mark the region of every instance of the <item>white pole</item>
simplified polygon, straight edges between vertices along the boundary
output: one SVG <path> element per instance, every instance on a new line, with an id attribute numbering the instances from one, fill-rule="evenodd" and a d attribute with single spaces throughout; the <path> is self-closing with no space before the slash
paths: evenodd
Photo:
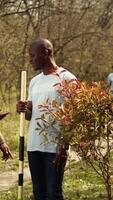
<path id="1" fill-rule="evenodd" d="M 19 149 L 19 167 L 18 182 L 18 200 L 23 200 L 23 182 L 24 166 L 24 131 L 25 117 L 25 113 L 22 113 L 21 111 L 20 116 L 20 134 Z M 21 101 L 25 101 L 26 99 L 26 71 L 22 71 L 21 74 Z"/>

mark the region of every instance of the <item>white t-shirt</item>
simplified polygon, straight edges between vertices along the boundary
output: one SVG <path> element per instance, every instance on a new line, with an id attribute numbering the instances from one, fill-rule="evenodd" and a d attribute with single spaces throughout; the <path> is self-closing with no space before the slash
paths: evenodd
<path id="1" fill-rule="evenodd" d="M 48 99 L 50 103 L 51 102 L 54 100 L 59 101 L 61 101 L 60 97 L 56 88 L 54 85 L 61 82 L 63 80 L 77 80 L 75 76 L 67 70 L 61 67 L 59 67 L 57 72 L 55 72 L 59 75 L 52 74 L 44 75 L 43 72 L 33 78 L 30 83 L 29 88 L 28 100 L 31 101 L 32 101 L 32 115 L 29 126 L 28 135 L 28 151 L 33 151 L 50 152 L 55 153 L 56 151 L 56 149 L 57 143 L 55 142 L 58 137 L 58 131 L 54 131 L 59 127 L 56 125 L 55 129 L 49 127 L 45 132 L 40 133 L 40 129 L 36 130 L 37 126 L 37 122 L 36 118 L 39 118 L 42 114 L 41 110 L 37 107 L 40 105 L 43 105 Z M 42 122 L 43 124 L 42 120 L 38 120 L 42 127 Z M 48 117 L 45 119 L 48 120 Z"/>
<path id="2" fill-rule="evenodd" d="M 110 86 L 110 93 L 113 97 L 113 73 L 110 73 L 107 78 L 107 80 Z"/>

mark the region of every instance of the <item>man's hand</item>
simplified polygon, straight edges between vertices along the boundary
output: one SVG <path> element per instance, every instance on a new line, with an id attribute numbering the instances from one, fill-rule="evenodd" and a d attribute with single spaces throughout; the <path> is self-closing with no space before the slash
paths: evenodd
<path id="1" fill-rule="evenodd" d="M 16 110 L 18 113 L 22 112 L 26 112 L 27 108 L 27 101 L 18 101 L 16 105 Z"/>
<path id="2" fill-rule="evenodd" d="M 32 111 L 32 102 L 30 101 L 18 101 L 16 105 L 16 110 L 18 113 L 22 112 L 26 112 L 27 110 Z"/>
<path id="3" fill-rule="evenodd" d="M 67 151 L 69 147 L 69 144 L 63 144 L 58 147 L 58 148 L 54 162 L 54 165 L 57 170 L 58 170 L 63 166 L 65 166 L 67 159 Z"/>
<path id="4" fill-rule="evenodd" d="M 19 101 L 18 103 L 17 101 L 16 107 L 16 111 L 19 113 L 24 112 L 25 114 L 25 119 L 30 121 L 31 120 L 32 112 L 32 101 Z"/>
<path id="5" fill-rule="evenodd" d="M 11 153 L 9 148 L 6 143 L 4 143 L 0 145 L 0 149 L 3 153 L 3 157 L 2 155 L 3 160 L 7 161 L 9 158 L 13 159 L 13 157 Z"/>

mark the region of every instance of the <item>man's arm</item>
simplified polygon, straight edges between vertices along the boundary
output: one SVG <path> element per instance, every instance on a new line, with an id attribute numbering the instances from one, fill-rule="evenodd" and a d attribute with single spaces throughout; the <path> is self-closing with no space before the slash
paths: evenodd
<path id="1" fill-rule="evenodd" d="M 66 164 L 67 158 L 67 152 L 69 148 L 69 143 L 64 143 L 60 145 L 58 145 L 56 155 L 54 162 L 54 165 L 57 170 L 59 170 L 61 167 L 62 166 Z"/>
<path id="2" fill-rule="evenodd" d="M 29 121 L 31 120 L 32 112 L 33 111 L 27 108 L 25 114 L 25 119 Z"/>

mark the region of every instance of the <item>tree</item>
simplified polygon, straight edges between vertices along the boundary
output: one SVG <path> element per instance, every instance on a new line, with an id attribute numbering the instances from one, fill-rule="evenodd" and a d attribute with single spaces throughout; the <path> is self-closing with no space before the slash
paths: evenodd
<path id="1" fill-rule="evenodd" d="M 31 1 L 23 0 L 0 0 L 0 37 L 1 41 L 0 48 L 0 55 L 1 59 L 0 64 L 0 70 L 3 76 L 0 76 L 2 97 L 0 101 L 3 105 L 4 100 L 8 105 L 14 99 L 19 98 L 20 80 L 20 74 L 21 70 L 26 70 L 28 73 L 28 80 L 34 75 L 28 63 L 28 48 L 30 41 L 40 37 L 49 38 L 54 45 L 54 52 L 58 65 L 64 66 L 73 72 L 80 79 L 90 81 L 104 80 L 111 70 L 113 63 L 112 57 L 113 53 L 113 34 L 112 36 L 113 28 L 113 16 L 112 14 L 113 4 L 111 0 L 86 0 L 88 1 L 80 0 L 72 0 L 68 1 L 64 0 L 60 1 L 52 0 L 29 0 Z M 15 91 L 16 95 L 12 95 L 13 91 Z M 7 68 L 7 71 L 3 70 Z M 7 85 L 6 82 L 6 76 L 7 80 Z"/>

